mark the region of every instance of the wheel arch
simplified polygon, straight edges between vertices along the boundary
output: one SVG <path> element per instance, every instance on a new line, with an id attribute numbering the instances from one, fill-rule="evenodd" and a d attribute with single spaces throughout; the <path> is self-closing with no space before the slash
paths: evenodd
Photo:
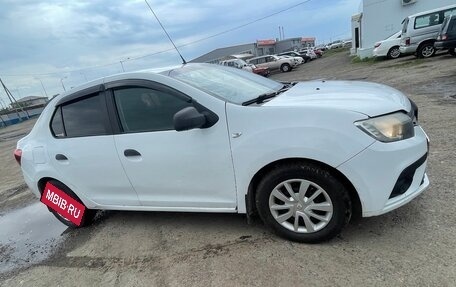
<path id="1" fill-rule="evenodd" d="M 335 168 L 329 165 L 319 161 L 311 159 L 305 158 L 286 158 L 274 161 L 266 165 L 256 172 L 252 178 L 249 184 L 245 200 L 246 204 L 246 213 L 248 218 L 249 218 L 257 213 L 257 210 L 255 202 L 255 197 L 258 185 L 263 177 L 269 172 L 279 166 L 288 164 L 293 163 L 310 163 L 318 165 L 325 168 L 330 171 L 332 175 L 336 177 L 344 186 L 348 190 L 350 198 L 352 205 L 352 218 L 360 218 L 362 215 L 362 204 L 357 191 L 353 184 L 349 180 L 345 175 Z"/>
<path id="2" fill-rule="evenodd" d="M 436 41 L 436 39 L 428 39 L 424 40 L 418 44 L 418 46 L 416 50 L 417 53 L 419 53 L 422 47 L 426 44 L 430 44 L 434 45 L 434 44 Z"/>

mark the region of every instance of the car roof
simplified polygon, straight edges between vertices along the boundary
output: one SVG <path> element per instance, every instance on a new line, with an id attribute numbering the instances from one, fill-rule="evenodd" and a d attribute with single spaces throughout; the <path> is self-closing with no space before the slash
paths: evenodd
<path id="1" fill-rule="evenodd" d="M 430 13 L 437 12 L 444 10 L 450 9 L 452 8 L 456 8 L 456 4 L 452 4 L 454 5 L 450 5 L 434 9 L 421 12 L 414 14 L 408 16 L 408 18 L 413 18 L 419 16 L 425 15 Z"/>
<path id="2" fill-rule="evenodd" d="M 74 98 L 78 98 L 77 94 L 88 94 L 85 92 L 90 91 L 95 92 L 101 90 L 103 84 L 111 81 L 135 78 L 142 76 L 151 75 L 157 75 L 157 77 L 168 77 L 169 73 L 173 70 L 181 68 L 185 66 L 214 66 L 214 64 L 202 63 L 186 63 L 188 64 L 183 64 L 171 66 L 156 68 L 145 69 L 136 71 L 119 73 L 107 76 L 90 81 L 83 84 L 75 87 L 70 90 L 63 93 L 51 99 L 50 103 L 57 105 L 68 101 Z"/>

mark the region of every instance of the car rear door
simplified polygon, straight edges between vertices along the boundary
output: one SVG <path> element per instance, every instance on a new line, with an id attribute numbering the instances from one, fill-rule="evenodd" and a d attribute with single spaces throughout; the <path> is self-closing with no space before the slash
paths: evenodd
<path id="1" fill-rule="evenodd" d="M 114 136 L 118 154 L 126 173 L 138 195 L 142 205 L 157 210 L 206 211 L 219 211 L 234 212 L 236 207 L 236 195 L 234 175 L 225 112 L 225 102 L 215 99 L 205 103 L 209 106 L 204 107 L 193 98 L 165 85 L 145 80 L 127 80 L 107 84 L 112 102 L 112 109 L 116 110 L 120 132 Z M 212 127 L 178 132 L 174 129 L 173 118 L 176 112 L 191 106 L 207 113 L 214 113 L 219 119 Z"/>
<path id="2" fill-rule="evenodd" d="M 126 175 L 120 162 L 115 145 L 109 120 L 104 91 L 98 92 L 103 86 L 99 86 L 66 98 L 58 102 L 51 121 L 51 129 L 53 136 L 47 150 L 50 157 L 51 164 L 60 175 L 58 179 L 71 188 L 77 194 L 92 201 L 101 206 L 139 206 L 139 200 Z"/>

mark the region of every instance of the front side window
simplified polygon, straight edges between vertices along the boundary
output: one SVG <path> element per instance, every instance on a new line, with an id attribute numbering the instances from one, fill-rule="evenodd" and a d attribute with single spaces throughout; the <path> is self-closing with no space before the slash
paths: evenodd
<path id="1" fill-rule="evenodd" d="M 74 137 L 89 136 L 106 135 L 109 133 L 107 125 L 108 119 L 107 117 L 106 106 L 103 95 L 96 94 L 86 98 L 61 106 L 64 128 L 65 126 L 66 137 Z"/>
<path id="2" fill-rule="evenodd" d="M 174 130 L 173 118 L 176 113 L 184 108 L 192 105 L 188 100 L 169 93 L 153 89 L 141 87 L 127 87 L 114 90 L 114 97 L 119 117 L 123 131 L 127 133 L 138 132 Z"/>

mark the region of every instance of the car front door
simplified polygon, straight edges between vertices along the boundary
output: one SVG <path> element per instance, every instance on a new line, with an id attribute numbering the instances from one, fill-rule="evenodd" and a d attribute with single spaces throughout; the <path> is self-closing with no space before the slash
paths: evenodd
<path id="1" fill-rule="evenodd" d="M 52 144 L 48 145 L 48 152 L 51 164 L 60 175 L 58 179 L 71 188 L 77 194 L 101 206 L 136 206 L 140 205 L 138 198 L 127 177 L 119 160 L 113 137 L 108 115 L 104 92 L 97 92 L 101 89 L 97 86 L 94 91 L 75 99 L 68 96 L 68 101 L 59 102 L 51 120 Z"/>
<path id="2" fill-rule="evenodd" d="M 146 80 L 125 80 L 127 81 L 109 83 L 113 109 L 117 111 L 119 134 L 114 136 L 118 153 L 127 175 L 139 197 L 141 204 L 155 210 L 208 211 L 219 211 L 234 212 L 236 207 L 236 194 L 233 168 L 225 112 L 225 102 L 214 98 L 206 108 L 194 99 L 170 87 Z M 179 111 L 187 107 L 194 107 L 216 121 L 212 126 L 177 132 L 174 128 L 173 117 Z"/>
<path id="3" fill-rule="evenodd" d="M 271 56 L 268 56 L 266 59 L 267 62 L 269 67 L 271 68 L 269 69 L 278 69 L 280 68 L 279 64 L 279 60 L 278 62 L 277 59 Z"/>

